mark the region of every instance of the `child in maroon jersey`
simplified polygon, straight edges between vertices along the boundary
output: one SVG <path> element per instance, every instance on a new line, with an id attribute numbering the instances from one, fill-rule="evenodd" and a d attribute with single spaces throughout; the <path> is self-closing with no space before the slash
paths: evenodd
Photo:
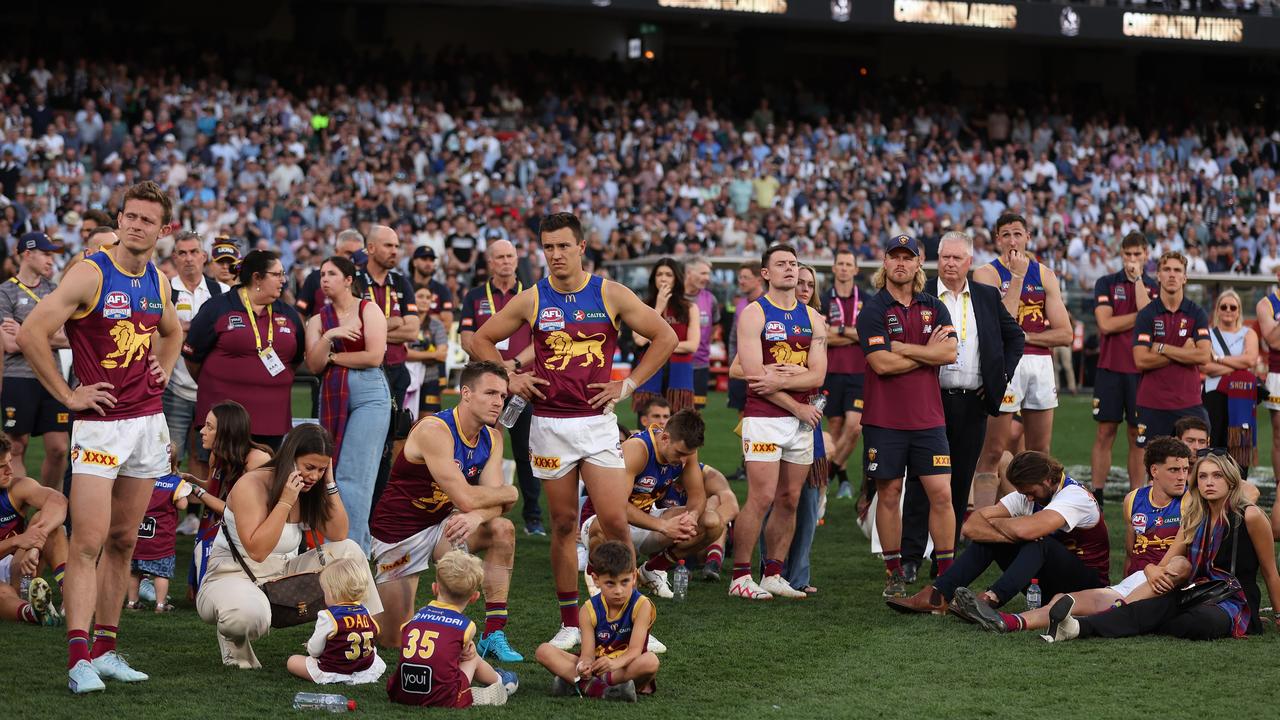
<path id="1" fill-rule="evenodd" d="M 386 670 L 386 664 L 377 654 L 374 643 L 378 630 L 377 624 L 362 603 L 367 586 L 367 575 L 353 559 L 343 558 L 328 562 L 319 576 L 327 608 L 318 614 L 314 632 L 306 644 L 307 655 L 292 655 L 286 663 L 291 674 L 321 684 L 365 684 L 377 681 Z"/>
<path id="2" fill-rule="evenodd" d="M 400 630 L 400 653 L 397 665 L 387 683 L 388 696 L 392 702 L 429 707 L 465 708 L 474 705 L 503 705 L 519 685 L 515 673 L 494 668 L 478 655 L 475 644 L 476 626 L 465 614 L 466 606 L 477 599 L 484 575 L 481 559 L 462 550 L 452 550 L 444 555 L 436 565 L 436 581 L 431 584 L 436 599 L 420 609 Z M 471 685 L 473 680 L 483 685 L 474 689 Z"/>
<path id="3" fill-rule="evenodd" d="M 171 612 L 174 608 L 168 601 L 169 583 L 174 573 L 176 562 L 176 534 L 179 512 L 187 508 L 192 488 L 175 470 L 168 475 L 156 479 L 150 502 L 138 529 L 138 538 L 131 560 L 131 575 L 125 608 L 132 610 L 142 609 L 139 600 L 140 584 L 144 575 L 150 577 L 155 590 L 155 613 Z M 171 470 L 176 463 L 176 446 L 170 445 Z"/>

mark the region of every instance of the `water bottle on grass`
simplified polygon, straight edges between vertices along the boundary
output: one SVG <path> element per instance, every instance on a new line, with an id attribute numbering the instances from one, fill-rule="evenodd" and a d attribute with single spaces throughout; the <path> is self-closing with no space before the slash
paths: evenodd
<path id="1" fill-rule="evenodd" d="M 295 710 L 321 710 L 333 713 L 344 713 L 356 710 L 356 701 L 347 699 L 344 695 L 301 692 L 297 692 L 292 703 Z"/>

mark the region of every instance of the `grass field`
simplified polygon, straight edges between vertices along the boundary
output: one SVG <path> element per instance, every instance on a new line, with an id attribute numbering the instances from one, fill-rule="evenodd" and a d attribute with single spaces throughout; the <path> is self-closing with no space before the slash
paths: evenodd
<path id="1" fill-rule="evenodd" d="M 811 717 L 890 718 L 1038 718 L 1043 717 L 1132 718 L 1143 707 L 1163 717 L 1274 718 L 1280 694 L 1280 644 L 1274 631 L 1260 638 L 1199 644 L 1160 638 L 1047 645 L 1030 633 L 1009 637 L 990 636 L 953 618 L 899 616 L 882 603 L 883 567 L 854 523 L 853 502 L 832 500 L 813 547 L 814 582 L 822 592 L 804 601 L 752 604 L 726 596 L 727 585 L 695 582 L 685 605 L 659 600 L 655 634 L 669 646 L 659 677 L 660 693 L 633 706 L 549 697 L 549 675 L 532 661 L 514 667 L 523 685 L 505 709 L 474 709 L 480 715 L 531 718 L 589 717 L 606 711 L 617 718 Z M 292 716 L 291 695 L 315 687 L 288 676 L 283 663 L 310 636 L 309 626 L 278 631 L 254 645 L 265 669 L 253 673 L 221 666 L 212 627 L 201 623 L 186 598 L 178 598 L 176 614 L 125 613 L 121 630 L 121 650 L 153 679 L 136 687 L 109 683 L 107 692 L 76 699 L 65 690 L 63 631 L 7 624 L 0 628 L 0 653 L 7 675 L 0 701 L 10 718 L 126 717 L 136 719 Z M 516 648 L 531 658 L 537 644 L 549 638 L 558 625 L 545 539 L 519 536 L 508 631 Z M 1087 463 L 1094 430 L 1087 398 L 1064 398 L 1055 429 L 1055 452 L 1069 464 Z M 713 395 L 706 461 L 731 472 L 740 459 L 723 395 Z M 424 711 L 390 705 L 379 685 L 336 689 L 358 700 L 360 713 L 390 718 L 421 716 Z M 1120 545 L 1119 503 L 1106 505 L 1115 548 Z M 184 567 L 191 548 L 190 538 L 179 539 L 179 567 Z M 1113 577 L 1117 577 L 1124 553 L 1113 551 Z M 482 620 L 483 609 L 471 606 L 471 617 Z M 390 666 L 394 654 L 382 651 Z"/>

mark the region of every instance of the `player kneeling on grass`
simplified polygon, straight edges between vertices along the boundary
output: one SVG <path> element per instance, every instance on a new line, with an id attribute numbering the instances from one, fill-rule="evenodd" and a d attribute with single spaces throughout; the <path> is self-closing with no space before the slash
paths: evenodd
<path id="1" fill-rule="evenodd" d="M 474 705 L 503 705 L 518 686 L 517 676 L 512 672 L 492 668 L 477 652 L 475 642 L 476 626 L 465 614 L 466 606 L 477 599 L 485 573 L 480 559 L 461 550 L 451 550 L 438 561 L 432 591 L 436 599 L 420 609 L 400 629 L 400 653 L 398 663 L 387 684 L 388 697 L 395 703 L 428 707 L 464 708 Z M 472 688 L 472 681 L 481 683 L 481 687 Z"/>
<path id="2" fill-rule="evenodd" d="M 61 494 L 29 478 L 14 476 L 11 463 L 10 440 L 0 433 L 0 619 L 42 625 L 58 625 L 62 619 L 53 601 L 52 592 L 47 582 L 36 574 L 42 565 L 53 569 L 55 579 L 60 589 L 67 555 L 67 540 L 62 527 L 67 508 L 66 500 Z M 22 577 L 32 577 L 25 596 L 19 593 Z M 28 525 L 24 516 L 31 507 L 40 510 Z"/>
<path id="3" fill-rule="evenodd" d="M 594 581 L 601 591 L 581 607 L 579 620 L 582 636 L 580 653 L 576 656 L 544 642 L 536 652 L 537 661 L 555 675 L 552 687 L 553 695 L 575 695 L 598 698 L 604 697 L 635 701 L 638 694 L 650 694 L 656 689 L 655 678 L 660 664 L 657 655 L 646 649 L 646 639 L 656 618 L 656 610 L 652 602 L 635 588 L 636 568 L 631 549 L 618 541 L 606 541 L 594 548 L 590 557 Z"/>
<path id="4" fill-rule="evenodd" d="M 693 410 L 682 410 L 673 416 L 664 429 L 652 427 L 628 439 L 621 448 L 628 473 L 634 479 L 626 515 L 636 553 L 650 558 L 639 570 L 639 585 L 653 590 L 658 597 L 669 598 L 673 596 L 667 572 L 680 558 L 694 556 L 713 542 L 722 532 L 720 516 L 705 510 L 706 498 L 697 453 L 704 441 L 705 425 L 699 413 Z M 666 495 L 669 487 L 678 480 L 687 494 L 685 505 L 663 508 L 659 503 Z M 589 549 L 604 540 L 604 535 L 592 515 L 582 525 Z"/>
<path id="5" fill-rule="evenodd" d="M 319 578 L 327 608 L 318 614 L 313 634 L 306 643 L 307 655 L 292 655 L 287 662 L 287 668 L 294 676 L 321 684 L 365 684 L 377 681 L 386 669 L 385 663 L 376 653 L 374 641 L 379 628 L 363 604 L 367 587 L 367 576 L 354 559 L 342 558 L 328 563 L 320 573 Z"/>

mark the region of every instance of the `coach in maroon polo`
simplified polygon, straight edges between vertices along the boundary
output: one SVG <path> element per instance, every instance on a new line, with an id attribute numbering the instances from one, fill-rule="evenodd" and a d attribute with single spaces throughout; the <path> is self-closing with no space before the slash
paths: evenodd
<path id="1" fill-rule="evenodd" d="M 1207 423 L 1209 419 L 1202 402 L 1199 366 L 1211 360 L 1210 328 L 1206 312 L 1184 296 L 1187 260 L 1180 252 L 1172 251 L 1162 254 L 1157 265 L 1158 299 L 1146 305 L 1135 317 L 1133 355 L 1136 366 L 1142 373 L 1137 396 L 1138 444 L 1144 446 L 1148 438 L 1173 435 L 1173 426 L 1180 417 L 1197 416 Z"/>
<path id="2" fill-rule="evenodd" d="M 918 241 L 908 235 L 899 235 L 888 242 L 883 267 L 873 276 L 871 285 L 879 291 L 867 300 L 857 319 L 857 330 L 864 347 L 866 366 L 863 438 L 867 480 L 876 480 L 877 499 L 876 524 L 888 577 L 883 597 L 889 599 L 907 596 L 901 568 L 901 514 L 899 503 L 905 476 L 919 477 L 929 501 L 929 532 L 935 540 L 939 573 L 949 568 L 954 556 L 955 521 L 950 488 L 951 461 L 939 380 L 939 367 L 957 361 L 957 338 L 947 306 L 936 297 L 924 292 L 925 280 Z"/>

